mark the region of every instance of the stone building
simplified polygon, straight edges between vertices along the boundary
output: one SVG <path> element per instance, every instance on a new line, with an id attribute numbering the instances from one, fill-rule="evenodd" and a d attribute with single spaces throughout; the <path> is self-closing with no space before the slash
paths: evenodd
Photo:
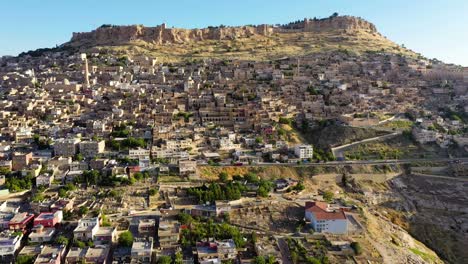
<path id="1" fill-rule="evenodd" d="M 79 143 L 79 150 L 82 155 L 87 158 L 92 158 L 99 154 L 104 152 L 105 148 L 105 142 L 106 141 L 103 140 L 99 141 L 84 141 Z"/>
<path id="2" fill-rule="evenodd" d="M 54 144 L 53 148 L 54 148 L 54 156 L 73 157 L 77 152 L 78 148 L 78 144 L 80 140 L 76 138 L 67 139 L 63 138 L 62 139 L 58 139 Z"/>

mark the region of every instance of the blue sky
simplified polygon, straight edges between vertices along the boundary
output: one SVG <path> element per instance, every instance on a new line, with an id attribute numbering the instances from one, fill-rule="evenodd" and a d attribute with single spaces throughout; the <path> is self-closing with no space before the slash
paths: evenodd
<path id="1" fill-rule="evenodd" d="M 468 0 L 393 0 L 389 1 L 379 0 L 217 0 L 200 0 L 196 1 L 184 0 L 161 1 L 117 0 L 108 1 L 98 0 L 6 0 L 0 2 L 1 17 L 0 30 L 0 55 L 16 55 L 20 52 L 43 47 L 52 47 L 70 40 L 72 32 L 89 31 L 103 24 L 141 24 L 153 26 L 166 22 L 168 26 L 191 28 L 204 27 L 211 25 L 221 25 L 267 24 L 285 23 L 307 17 L 326 17 L 335 12 L 344 15 L 360 16 L 375 24 L 381 33 L 397 43 L 402 44 L 430 58 L 437 58 L 447 62 L 468 66 Z"/>

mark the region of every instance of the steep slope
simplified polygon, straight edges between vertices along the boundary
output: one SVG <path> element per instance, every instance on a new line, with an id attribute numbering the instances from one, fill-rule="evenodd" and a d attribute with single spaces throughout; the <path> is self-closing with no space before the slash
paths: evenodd
<path id="1" fill-rule="evenodd" d="M 363 254 L 355 257 L 357 263 L 411 263 L 415 264 L 432 263 L 444 263 L 434 251 L 444 257 L 445 251 L 459 248 L 465 244 L 457 245 L 461 240 L 447 241 L 450 236 L 439 232 L 432 234 L 414 233 L 405 219 L 397 218 L 402 209 L 393 209 L 392 204 L 402 206 L 403 201 L 399 195 L 414 195 L 403 190 L 401 194 L 395 190 L 393 183 L 406 179 L 407 176 L 401 176 L 403 168 L 395 165 L 392 172 L 383 173 L 380 166 L 353 165 L 345 167 L 283 167 L 279 166 L 269 167 L 199 167 L 199 176 L 205 180 L 217 180 L 219 173 L 226 172 L 229 176 L 245 174 L 249 172 L 256 173 L 260 178 L 273 179 L 280 177 L 302 180 L 307 188 L 298 194 L 285 194 L 282 198 L 287 198 L 289 202 L 302 203 L 314 196 L 321 191 L 327 190 L 333 192 L 340 201 L 345 201 L 350 204 L 354 204 L 361 208 L 358 218 L 364 227 L 365 233 L 350 237 L 362 245 Z M 344 189 L 341 180 L 344 171 L 349 172 L 349 182 Z M 446 241 L 446 245 L 433 243 L 432 240 Z M 447 260 L 451 263 L 466 263 L 464 262 L 456 262 L 457 257 L 451 256 L 456 259 Z M 457 255 L 461 252 L 452 252 Z M 330 261 L 330 263 L 343 263 Z M 281 196 L 276 193 L 275 197 Z M 431 219 L 422 218 L 426 221 Z M 438 234 L 441 238 L 437 239 Z"/>
<path id="2" fill-rule="evenodd" d="M 461 178 L 450 179 L 418 176 L 406 176 L 393 179 L 391 182 L 390 189 L 396 198 L 381 205 L 385 208 L 389 208 L 394 209 L 397 214 L 405 223 L 406 229 L 416 238 L 437 252 L 443 259 L 449 263 L 468 263 L 468 253 L 466 249 L 468 246 L 468 224 L 467 210 L 466 206 L 468 202 L 468 180 Z"/>
<path id="3" fill-rule="evenodd" d="M 61 47 L 83 50 L 100 50 L 105 49 L 125 53 L 142 53 L 158 57 L 164 61 L 174 61 L 190 59 L 213 58 L 224 59 L 263 60 L 279 58 L 286 56 L 299 56 L 319 52 L 341 51 L 357 53 L 383 51 L 402 54 L 415 57 L 414 53 L 399 46 L 382 36 L 373 24 L 360 18 L 349 16 L 332 16 L 324 19 L 306 19 L 280 26 L 265 25 L 233 27 L 218 26 L 201 29 L 191 29 L 167 28 L 165 24 L 154 27 L 145 27 L 140 25 L 122 26 L 104 25 L 97 29 L 90 32 L 73 33 L 72 39 Z"/>

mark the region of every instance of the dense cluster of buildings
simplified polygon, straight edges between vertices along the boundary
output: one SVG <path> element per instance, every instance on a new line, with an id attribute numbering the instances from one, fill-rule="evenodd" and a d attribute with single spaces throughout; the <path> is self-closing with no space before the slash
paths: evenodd
<path id="1" fill-rule="evenodd" d="M 38 177 L 43 162 L 49 160 L 63 168 L 93 169 L 89 160 L 98 159 L 102 161 L 98 167 L 108 166 L 113 159 L 124 156 L 137 162 L 140 167 L 150 166 L 156 160 L 179 168 L 186 175 L 194 172 L 193 164 L 185 161 L 194 159 L 199 165 L 211 162 L 232 163 L 293 162 L 314 158 L 312 146 L 300 146 L 281 125 L 295 122 L 298 127 L 312 127 L 322 120 L 334 120 L 343 124 L 365 126 L 379 122 L 375 114 L 413 113 L 421 125 L 413 133 L 418 142 L 438 142 L 443 145 L 453 142 L 466 147 L 466 125 L 445 112 L 466 114 L 468 70 L 422 59 L 414 59 L 386 53 L 371 53 L 357 57 L 344 52 L 331 54 L 315 54 L 304 57 L 261 62 L 208 60 L 174 64 L 158 63 L 157 59 L 144 56 L 119 56 L 106 53 L 74 54 L 55 52 L 36 57 L 1 58 L 0 87 L 1 131 L 0 166 L 13 171 L 24 171 Z M 415 110 L 415 106 L 425 106 L 424 111 Z M 44 184 L 53 179 L 44 177 Z M 79 157 L 81 164 L 73 164 Z M 435 122 L 438 129 L 432 129 Z"/>
<path id="2" fill-rule="evenodd" d="M 194 159 L 205 162 L 214 151 L 223 162 L 234 162 L 241 157 L 244 161 L 261 162 L 271 153 L 280 161 L 313 156 L 301 155 L 278 124 L 286 119 L 310 125 L 324 119 L 335 119 L 346 124 L 373 123 L 372 117 L 362 121 L 354 119 L 355 113 L 404 113 L 414 110 L 414 106 L 427 105 L 429 110 L 442 106 L 462 114 L 466 109 L 467 69 L 384 53 L 353 56 L 345 52 L 332 54 L 317 54 L 304 57 L 261 62 L 208 60 L 174 64 L 157 63 L 157 59 L 144 56 L 118 56 L 104 53 L 80 54 L 68 54 L 57 52 L 37 57 L 2 58 L 0 72 L 1 97 L 2 147 L 10 149 L 3 152 L 6 167 L 19 170 L 34 166 L 31 156 L 15 156 L 12 150 L 23 144 L 35 142 L 54 149 L 50 156 L 73 157 L 79 153 L 83 158 L 106 157 L 124 154 L 133 159 L 153 158 L 166 160 L 176 165 L 179 160 Z M 442 120 L 450 131 L 459 131 L 464 126 L 456 121 Z M 128 136 L 144 140 L 145 145 L 121 141 Z M 115 133 L 116 127 L 127 126 L 124 133 Z M 440 116 L 436 110 L 429 113 L 433 120 Z M 232 155 L 240 150 L 244 155 Z M 421 116 L 425 120 L 428 115 Z"/>
<path id="3" fill-rule="evenodd" d="M 468 69 L 422 59 L 409 58 L 389 53 L 371 53 L 355 56 L 348 52 L 322 53 L 296 58 L 285 58 L 273 61 L 195 60 L 171 64 L 147 56 L 106 53 L 71 54 L 64 52 L 45 52 L 39 56 L 1 57 L 0 65 L 0 196 L 8 198 L 8 190 L 17 191 L 60 186 L 63 195 L 67 183 L 79 183 L 92 188 L 107 178 L 122 183 L 137 174 L 155 169 L 161 174 L 196 177 L 198 165 L 229 164 L 240 166 L 247 164 L 308 162 L 316 158 L 314 146 L 293 140 L 290 130 L 284 127 L 292 124 L 305 130 L 321 125 L 322 120 L 331 120 L 342 125 L 367 126 L 380 122 L 376 115 L 405 113 L 412 116 L 416 123 L 412 133 L 415 140 L 422 144 L 434 142 L 444 147 L 454 144 L 466 149 L 468 144 L 466 125 L 461 117 L 468 112 Z M 156 253 L 169 255 L 180 250 L 181 234 L 186 227 L 172 217 L 138 219 L 132 246 L 113 250 L 119 235 L 116 227 L 103 224 L 103 216 L 80 217 L 68 231 L 74 241 L 81 241 L 86 246 L 69 248 L 53 243 L 65 213 L 78 209 L 73 198 L 38 199 L 40 192 L 34 192 L 36 199 L 20 209 L 8 207 L 6 202 L 0 206 L 0 262 L 5 263 L 19 256 L 34 256 L 36 263 L 105 263 L 112 259 L 117 263 L 154 263 Z M 305 205 L 305 218 L 316 232 L 347 234 L 349 224 L 345 210 L 316 201 Z M 232 239 L 212 239 L 197 242 L 194 249 L 197 263 L 218 263 L 237 259 L 238 252 Z M 193 205 L 183 210 L 195 217 L 218 217 L 231 209 L 228 203 L 219 201 L 210 205 Z M 285 190 L 298 183 L 284 178 L 276 183 L 276 190 Z M 79 201 L 97 207 L 102 200 Z M 20 243 L 26 235 L 33 244 L 25 246 Z M 114 197 L 105 197 L 106 201 L 115 202 Z M 193 263 L 194 259 L 185 259 L 185 263 Z"/>

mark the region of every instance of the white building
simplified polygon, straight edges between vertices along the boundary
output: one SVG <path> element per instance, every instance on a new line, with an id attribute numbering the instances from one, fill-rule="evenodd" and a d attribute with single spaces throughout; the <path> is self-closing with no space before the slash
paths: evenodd
<path id="1" fill-rule="evenodd" d="M 193 143 L 192 139 L 188 138 L 187 139 L 173 140 L 167 140 L 166 143 L 166 149 L 170 150 L 174 150 L 178 151 L 184 149 L 192 148 L 193 147 Z"/>
<path id="2" fill-rule="evenodd" d="M 232 140 L 228 137 L 221 137 L 219 140 L 219 148 L 223 150 L 230 150 L 235 149 L 240 147 L 240 145 L 238 144 L 234 144 Z"/>
<path id="3" fill-rule="evenodd" d="M 49 187 L 52 183 L 54 179 L 54 178 L 53 174 L 45 173 L 44 174 L 40 174 L 37 178 L 36 176 L 36 186 L 44 186 Z"/>
<path id="4" fill-rule="evenodd" d="M 78 221 L 78 225 L 73 232 L 74 236 L 74 238 L 78 240 L 85 241 L 94 240 L 94 238 L 99 228 L 99 221 L 98 217 L 93 217 L 95 218 L 85 218 L 81 219 Z"/>
<path id="5" fill-rule="evenodd" d="M 151 156 L 154 158 L 176 158 L 185 159 L 189 157 L 189 156 L 188 152 L 184 151 L 179 151 L 171 149 L 159 148 L 155 146 L 153 146 L 151 150 Z"/>
<path id="6" fill-rule="evenodd" d="M 21 240 L 23 236 L 22 234 L 18 235 L 18 234 L 11 231 L 7 231 L 0 233 L 0 259 L 3 260 L 4 258 L 8 258 L 9 256 L 13 256 L 20 246 L 21 244 Z"/>
<path id="7" fill-rule="evenodd" d="M 317 232 L 336 234 L 346 234 L 348 231 L 348 221 L 344 212 L 342 209 L 331 209 L 327 203 L 323 202 L 306 202 L 305 211 L 305 219 L 310 222 L 314 230 Z"/>
<path id="8" fill-rule="evenodd" d="M 312 145 L 298 145 L 294 147 L 294 152 L 297 157 L 301 159 L 309 159 L 313 158 L 313 149 Z"/>
<path id="9" fill-rule="evenodd" d="M 33 231 L 29 234 L 29 238 L 31 242 L 36 243 L 48 242 L 52 241 L 52 239 L 55 233 L 55 228 L 44 228 L 44 226 L 40 225 L 38 225 L 31 230 Z"/>
<path id="10" fill-rule="evenodd" d="M 150 150 L 141 148 L 136 148 L 138 149 L 130 149 L 128 150 L 128 154 L 129 158 L 136 159 L 145 157 L 149 157 L 150 155 Z"/>
<path id="11" fill-rule="evenodd" d="M 187 80 L 184 83 L 184 91 L 187 92 L 194 87 L 194 82 L 191 76 L 189 76 Z"/>
<path id="12" fill-rule="evenodd" d="M 132 263 L 143 263 L 141 264 L 151 263 L 152 255 L 153 242 L 153 238 L 149 237 L 148 239 L 143 239 L 134 241 L 132 245 L 131 252 L 131 257 Z"/>

